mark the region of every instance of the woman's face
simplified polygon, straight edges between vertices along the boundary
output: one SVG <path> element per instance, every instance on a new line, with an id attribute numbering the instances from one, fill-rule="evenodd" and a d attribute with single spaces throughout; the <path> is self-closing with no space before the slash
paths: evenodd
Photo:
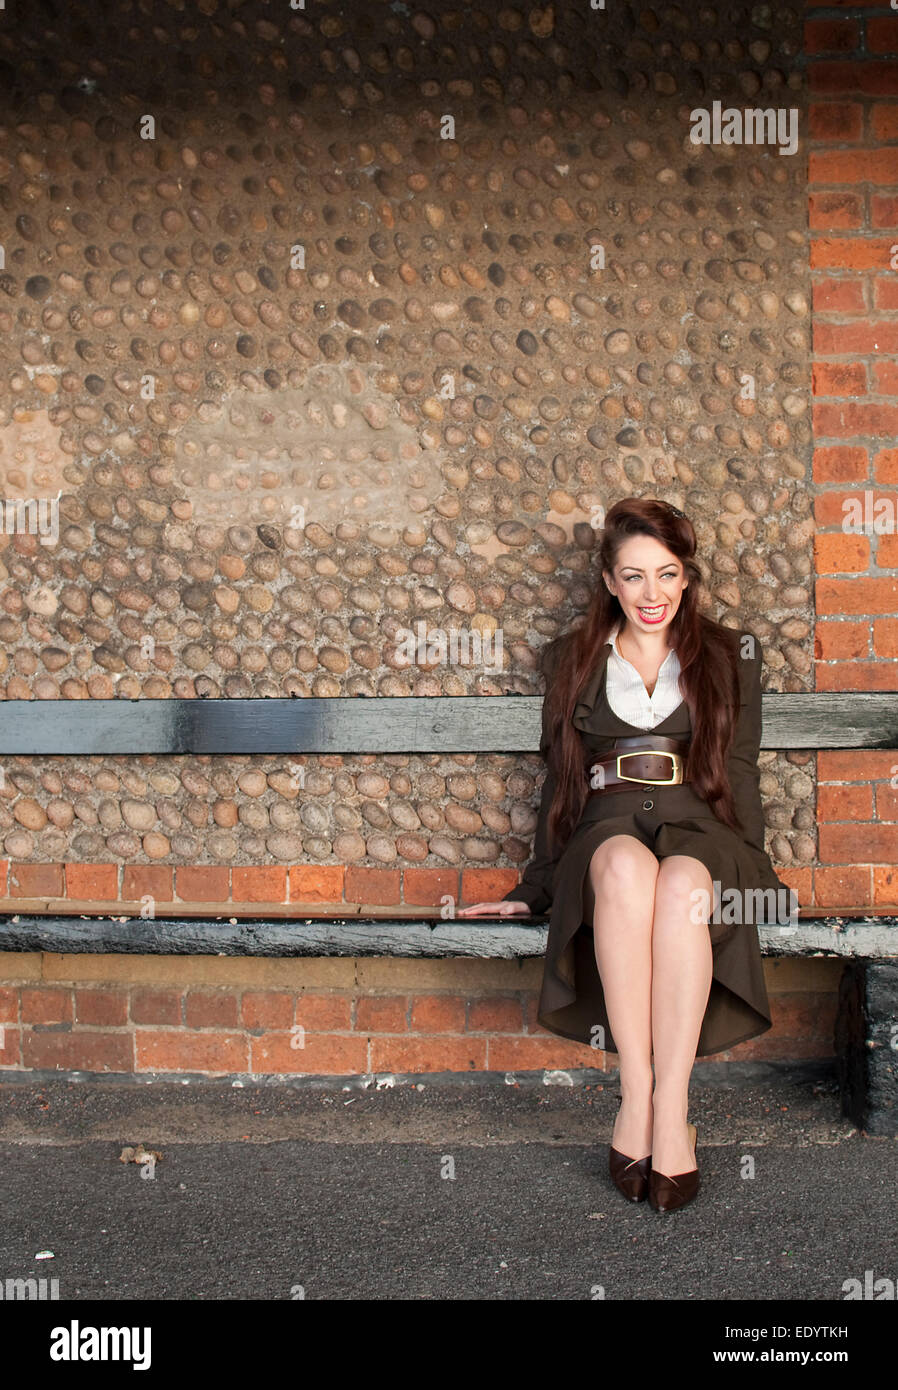
<path id="1" fill-rule="evenodd" d="M 680 604 L 683 591 L 688 585 L 684 566 L 670 551 L 653 537 L 635 536 L 621 544 L 613 574 L 603 571 L 604 579 L 610 591 L 617 596 L 626 619 L 635 630 L 647 633 L 664 631 L 670 624 Z"/>

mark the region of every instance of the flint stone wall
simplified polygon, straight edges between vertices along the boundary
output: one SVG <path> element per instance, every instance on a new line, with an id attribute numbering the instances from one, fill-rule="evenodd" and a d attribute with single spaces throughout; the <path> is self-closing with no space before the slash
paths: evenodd
<path id="1" fill-rule="evenodd" d="M 800 7 L 764 5 L 452 8 L 381 5 L 254 9 L 201 0 L 196 6 L 134 5 L 18 15 L 0 31 L 0 193 L 5 261 L 0 290 L 0 494 L 58 505 L 58 538 L 0 534 L 0 684 L 6 700 L 536 693 L 537 649 L 584 609 L 595 584 L 596 519 L 622 495 L 656 495 L 685 509 L 697 527 L 711 616 L 756 634 L 766 651 L 765 688 L 801 692 L 813 683 L 813 510 L 806 151 L 690 142 L 691 110 L 723 106 L 797 108 L 804 136 Z M 361 749 L 357 757 L 296 758 L 262 758 L 4 758 L 0 816 L 2 852 L 17 861 L 324 862 L 425 865 L 522 863 L 529 855 L 541 761 L 507 756 L 387 756 Z M 785 751 L 760 757 L 772 855 L 781 866 L 814 862 L 814 757 Z M 395 654 L 399 634 L 423 620 L 429 630 L 502 635 L 502 670 L 439 661 L 408 669 Z"/>

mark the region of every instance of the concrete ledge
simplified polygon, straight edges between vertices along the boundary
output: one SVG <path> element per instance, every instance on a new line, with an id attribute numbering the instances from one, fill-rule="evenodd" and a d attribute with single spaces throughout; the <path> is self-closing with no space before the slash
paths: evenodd
<path id="1" fill-rule="evenodd" d="M 607 1069 L 572 1067 L 559 1070 L 404 1072 L 288 1074 L 280 1073 L 124 1072 L 65 1071 L 42 1069 L 0 1070 L 0 1097 L 10 1086 L 29 1089 L 46 1085 L 65 1086 L 86 1085 L 96 1099 L 107 1087 L 115 1089 L 151 1088 L 162 1093 L 158 1098 L 171 1122 L 170 1101 L 163 1093 L 183 1095 L 181 1088 L 195 1087 L 205 1092 L 230 1091 L 248 1088 L 278 1092 L 288 1089 L 299 1091 L 391 1091 L 398 1088 L 519 1088 L 567 1090 L 592 1085 L 618 1095 L 619 1069 L 615 1066 Z M 713 1061 L 696 1060 L 691 1076 L 698 1085 L 729 1090 L 738 1085 L 786 1084 L 829 1085 L 835 1090 L 837 1083 L 837 1058 L 820 1059 Z M 0 1120 L 0 1132 L 11 1123 L 6 1110 Z M 142 1112 L 140 1124 L 146 1125 L 146 1114 Z M 161 1141 L 172 1142 L 166 1134 Z M 104 1121 L 109 1112 L 103 1107 Z"/>
<path id="2" fill-rule="evenodd" d="M 333 917 L 274 918 L 269 916 L 228 920 L 231 915 L 157 918 L 26 915 L 0 915 L 0 950 L 19 952 L 225 955 L 232 956 L 364 956 L 517 958 L 539 956 L 545 953 L 548 931 L 545 917 L 525 921 L 506 918 L 453 919 L 385 915 L 381 918 Z M 858 917 L 828 916 L 800 918 L 795 926 L 758 925 L 762 954 L 782 956 L 828 955 L 866 959 L 898 958 L 898 916 L 871 915 Z"/>

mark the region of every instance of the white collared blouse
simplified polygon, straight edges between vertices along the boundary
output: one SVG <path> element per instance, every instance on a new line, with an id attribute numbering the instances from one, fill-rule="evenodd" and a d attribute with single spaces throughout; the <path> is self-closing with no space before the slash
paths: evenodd
<path id="1" fill-rule="evenodd" d="M 633 665 L 618 651 L 617 638 L 621 625 L 619 621 L 606 640 L 611 646 L 606 669 L 606 695 L 612 711 L 620 718 L 638 728 L 651 729 L 668 717 L 679 705 L 683 698 L 679 685 L 680 665 L 675 651 L 671 650 L 660 667 L 653 693 L 649 696 L 642 677 Z"/>

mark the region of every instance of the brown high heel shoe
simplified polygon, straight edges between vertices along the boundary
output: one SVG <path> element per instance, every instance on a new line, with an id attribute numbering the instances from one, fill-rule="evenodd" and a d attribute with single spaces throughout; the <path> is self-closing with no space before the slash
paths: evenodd
<path id="1" fill-rule="evenodd" d="M 648 1175 L 648 1196 L 651 1207 L 658 1212 L 669 1212 L 679 1209 L 694 1199 L 699 1190 L 700 1184 L 699 1170 L 696 1168 L 669 1178 L 653 1168 Z M 687 1128 L 694 1151 L 697 1151 L 697 1134 L 696 1127 L 690 1123 Z"/>
<path id="2" fill-rule="evenodd" d="M 649 1190 L 651 1170 L 651 1154 L 639 1160 L 632 1159 L 611 1147 L 609 1151 L 609 1169 L 611 1178 L 620 1192 L 629 1200 L 635 1202 L 645 1200 Z"/>
<path id="3" fill-rule="evenodd" d="M 609 1171 L 613 1182 L 620 1192 L 630 1201 L 637 1202 L 644 1200 L 648 1193 L 649 1176 L 651 1169 L 651 1153 L 640 1160 L 633 1159 L 610 1146 L 609 1151 Z"/>

